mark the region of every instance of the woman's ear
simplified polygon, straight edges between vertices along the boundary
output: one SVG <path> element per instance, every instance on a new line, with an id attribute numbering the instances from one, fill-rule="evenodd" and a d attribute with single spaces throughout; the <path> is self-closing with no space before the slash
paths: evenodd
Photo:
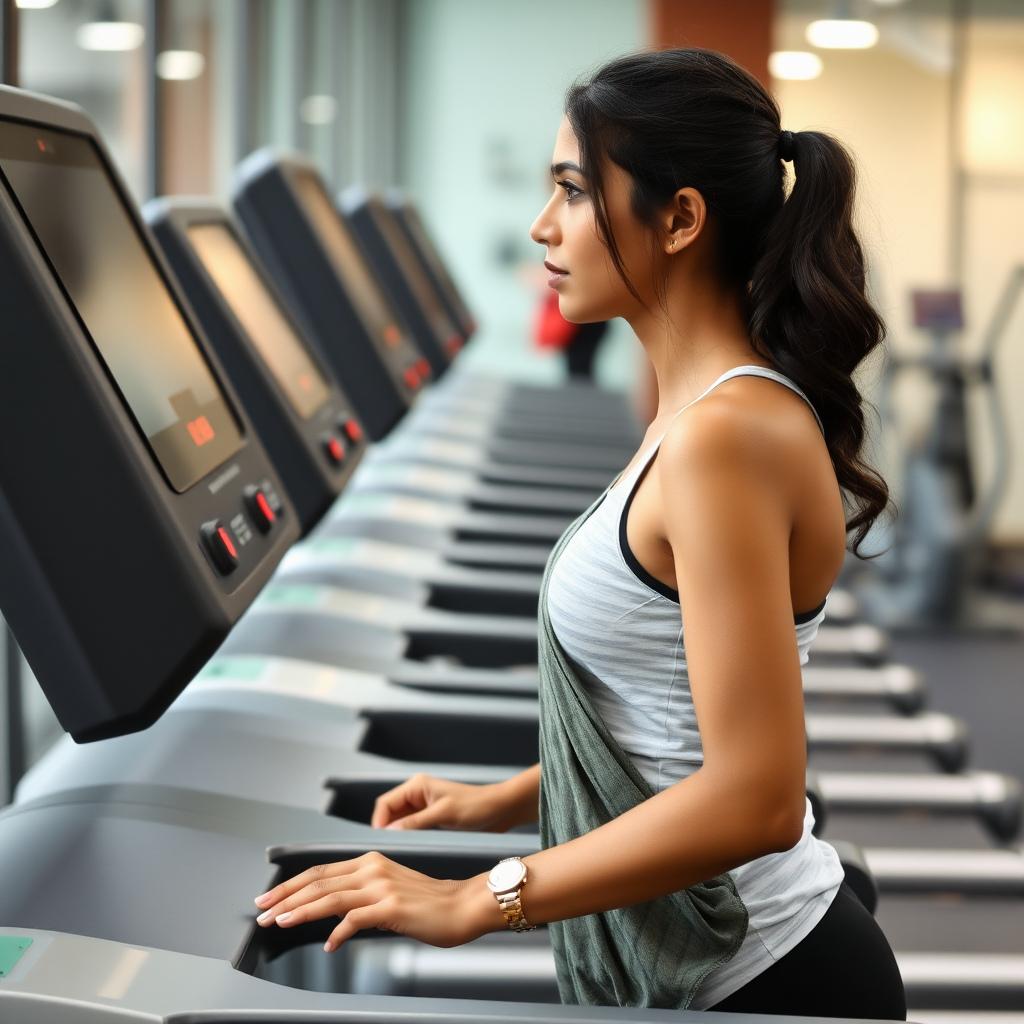
<path id="1" fill-rule="evenodd" d="M 685 248 L 694 242 L 701 235 L 707 220 L 707 207 L 702 195 L 690 186 L 677 191 L 666 208 L 662 218 L 665 231 L 663 246 L 666 253 L 671 255 Z"/>

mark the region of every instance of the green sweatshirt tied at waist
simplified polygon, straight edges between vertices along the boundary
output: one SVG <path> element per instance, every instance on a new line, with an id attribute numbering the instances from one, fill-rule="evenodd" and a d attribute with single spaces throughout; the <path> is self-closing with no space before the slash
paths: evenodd
<path id="1" fill-rule="evenodd" d="M 746 934 L 749 915 L 729 873 L 639 905 L 549 924 L 563 1003 L 687 1009 L 704 978 L 735 955 Z M 539 601 L 540 753 L 542 775 L 540 798 L 540 831 L 543 848 L 562 844 L 592 831 L 652 796 L 651 788 L 610 733 L 557 640 L 548 614 L 547 589 L 554 564 L 575 533 L 603 501 L 603 495 L 562 537 L 548 561 Z"/>

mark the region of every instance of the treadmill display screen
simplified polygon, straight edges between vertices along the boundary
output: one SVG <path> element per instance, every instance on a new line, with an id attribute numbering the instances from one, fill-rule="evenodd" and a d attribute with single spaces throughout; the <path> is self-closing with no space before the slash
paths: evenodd
<path id="1" fill-rule="evenodd" d="M 375 220 L 416 299 L 434 330 L 438 332 L 442 343 L 448 342 L 455 329 L 449 322 L 448 314 L 442 306 L 425 272 L 417 260 L 411 245 L 391 212 L 380 203 L 370 208 Z M 455 342 L 462 342 L 460 337 Z"/>
<path id="2" fill-rule="evenodd" d="M 443 291 L 450 306 L 458 311 L 460 317 L 464 315 L 467 321 L 471 319 L 443 261 L 442 261 L 415 208 L 406 204 L 396 216 L 401 216 L 406 227 L 414 239 L 419 252 L 430 268 L 433 275 Z"/>
<path id="3" fill-rule="evenodd" d="M 96 147 L 84 136 L 0 120 L 0 170 L 92 340 L 174 489 L 181 493 L 236 452 L 242 445 L 242 434 L 230 408 L 125 205 Z"/>
<path id="4" fill-rule="evenodd" d="M 352 237 L 314 174 L 304 171 L 296 171 L 292 179 L 312 225 L 346 287 L 346 291 L 367 329 L 375 339 L 382 339 L 388 349 L 405 357 L 399 362 L 411 361 L 418 357 L 418 352 L 396 322 L 396 318 Z"/>
<path id="5" fill-rule="evenodd" d="M 329 385 L 266 287 L 230 229 L 222 223 L 192 224 L 186 229 L 189 241 L 235 315 L 300 418 L 308 420 L 330 397 Z"/>

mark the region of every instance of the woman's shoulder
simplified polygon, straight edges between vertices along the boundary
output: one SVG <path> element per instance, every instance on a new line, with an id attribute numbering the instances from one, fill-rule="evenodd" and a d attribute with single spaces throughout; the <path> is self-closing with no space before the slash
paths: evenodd
<path id="1" fill-rule="evenodd" d="M 662 442 L 659 458 L 663 464 L 687 472 L 715 471 L 752 465 L 763 471 L 790 466 L 795 458 L 828 456 L 813 410 L 804 399 L 789 388 L 773 380 L 755 376 L 743 376 L 729 379 L 679 413 L 670 425 Z"/>

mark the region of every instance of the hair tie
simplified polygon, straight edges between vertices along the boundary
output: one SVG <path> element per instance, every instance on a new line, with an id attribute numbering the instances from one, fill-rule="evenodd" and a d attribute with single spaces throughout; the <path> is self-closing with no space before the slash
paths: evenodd
<path id="1" fill-rule="evenodd" d="M 780 134 L 777 149 L 779 158 L 790 163 L 794 158 L 794 133 L 788 130 L 783 130 Z"/>

